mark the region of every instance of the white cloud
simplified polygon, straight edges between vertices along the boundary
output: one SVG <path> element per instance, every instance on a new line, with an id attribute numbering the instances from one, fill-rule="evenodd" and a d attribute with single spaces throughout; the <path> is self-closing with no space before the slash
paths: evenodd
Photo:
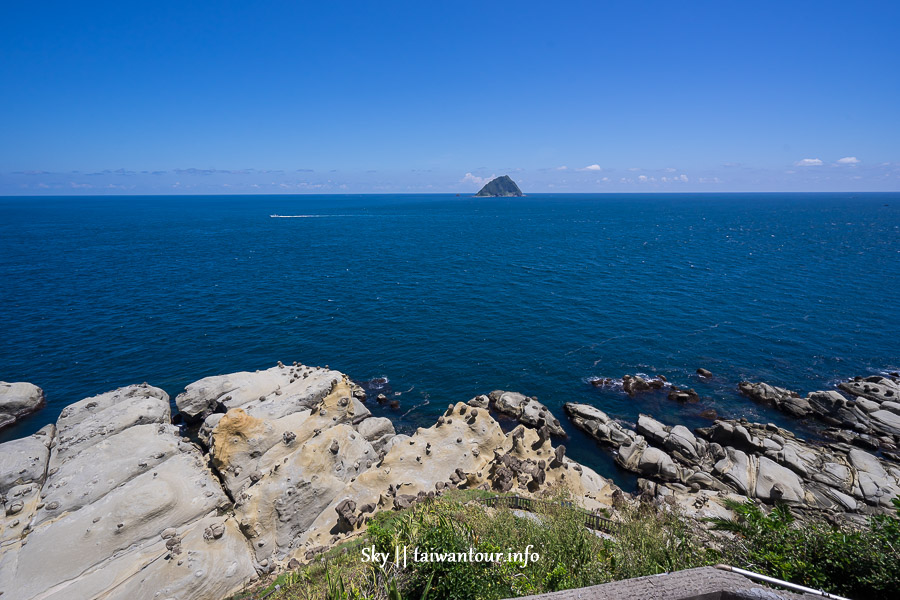
<path id="1" fill-rule="evenodd" d="M 663 171 L 668 173 L 672 173 L 676 172 L 676 169 L 674 168 L 667 168 L 663 169 Z"/>
<path id="2" fill-rule="evenodd" d="M 648 180 L 647 176 L 643 175 L 638 176 L 638 180 L 642 182 L 646 182 Z"/>
<path id="3" fill-rule="evenodd" d="M 482 177 L 474 175 L 468 171 L 462 179 L 460 183 L 470 183 L 478 185 L 483 185 L 489 181 L 495 178 L 495 175 L 491 175 L 490 177 Z"/>
<path id="4" fill-rule="evenodd" d="M 593 164 L 580 169 L 583 171 L 601 171 L 604 169 L 597 164 Z"/>
<path id="5" fill-rule="evenodd" d="M 855 157 L 851 156 L 849 157 L 844 157 L 838 160 L 837 164 L 850 165 L 858 164 L 860 161 Z"/>
<path id="6" fill-rule="evenodd" d="M 689 181 L 688 177 L 684 174 L 678 175 L 675 179 L 682 182 L 687 182 Z"/>
<path id="7" fill-rule="evenodd" d="M 816 158 L 805 158 L 795 163 L 796 166 L 821 166 L 824 162 L 820 159 Z"/>
<path id="8" fill-rule="evenodd" d="M 568 167 L 564 165 L 556 168 L 556 170 L 560 171 L 564 171 L 568 169 Z"/>

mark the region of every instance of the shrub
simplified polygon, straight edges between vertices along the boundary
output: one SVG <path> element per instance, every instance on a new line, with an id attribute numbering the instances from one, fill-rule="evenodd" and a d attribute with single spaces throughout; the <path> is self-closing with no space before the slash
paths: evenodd
<path id="1" fill-rule="evenodd" d="M 614 537 L 605 543 L 603 555 L 611 577 L 616 580 L 663 573 L 714 564 L 720 560 L 721 554 L 709 547 L 709 536 L 694 523 L 676 512 L 661 511 L 648 504 L 642 504 L 635 508 L 625 508 L 620 511 L 620 523 Z"/>
<path id="2" fill-rule="evenodd" d="M 878 599 L 896 598 L 900 575 L 900 518 L 888 515 L 871 517 L 867 527 L 838 526 L 814 519 L 798 524 L 787 505 L 776 506 L 768 515 L 750 501 L 728 505 L 736 513 L 733 520 L 710 519 L 715 529 L 733 532 L 738 535 L 729 548 L 731 561 L 750 570 L 795 583 L 855 598 Z M 900 498 L 892 500 L 894 505 L 900 513 Z"/>

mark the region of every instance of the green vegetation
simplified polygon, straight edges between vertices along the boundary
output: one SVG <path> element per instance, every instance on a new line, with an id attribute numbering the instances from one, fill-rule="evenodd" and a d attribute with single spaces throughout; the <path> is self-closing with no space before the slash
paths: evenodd
<path id="1" fill-rule="evenodd" d="M 867 528 L 854 529 L 847 526 L 837 526 L 819 521 L 808 521 L 799 525 L 787 506 L 778 506 L 766 515 L 753 502 L 729 504 L 737 516 L 732 520 L 712 519 L 713 528 L 737 534 L 725 551 L 737 559 L 732 564 L 777 578 L 852 598 L 879 599 L 896 598 L 900 577 L 900 518 L 884 515 L 870 518 Z M 895 498 L 892 502 L 900 514 L 900 498 Z"/>
<path id="2" fill-rule="evenodd" d="M 618 511 L 619 526 L 614 537 L 598 535 L 583 526 L 583 515 L 563 502 L 564 496 L 535 513 L 525 515 L 506 508 L 488 508 L 474 500 L 485 494 L 473 491 L 458 491 L 403 511 L 378 513 L 360 539 L 332 549 L 310 564 L 280 577 L 265 589 L 256 590 L 253 597 L 261 596 L 278 584 L 282 587 L 267 598 L 271 600 L 365 600 L 506 598 L 599 584 L 614 580 L 673 571 L 723 562 L 797 583 L 856 598 L 889 598 L 900 583 L 900 518 L 886 516 L 870 518 L 868 527 L 858 530 L 817 522 L 798 523 L 785 506 L 766 514 L 752 503 L 730 505 L 737 515 L 734 520 L 712 520 L 712 529 L 729 533 L 711 533 L 691 520 L 646 504 Z M 478 552 L 503 556 L 503 560 L 463 562 L 413 562 L 413 548 L 440 553 Z M 372 548 L 391 557 L 384 566 L 363 560 L 363 550 Z M 523 552 L 530 545 L 538 560 L 508 560 L 511 552 Z M 409 547 L 409 562 L 394 563 L 395 548 Z"/>

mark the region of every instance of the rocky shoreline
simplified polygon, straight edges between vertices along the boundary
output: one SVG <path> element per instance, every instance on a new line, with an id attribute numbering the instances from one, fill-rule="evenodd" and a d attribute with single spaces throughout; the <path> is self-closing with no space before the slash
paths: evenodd
<path id="1" fill-rule="evenodd" d="M 486 408 L 460 403 L 450 406 L 432 427 L 419 429 L 411 435 L 396 434 L 390 420 L 373 416 L 360 399 L 360 389 L 341 373 L 325 368 L 280 364 L 272 369 L 209 377 L 191 384 L 175 399 L 179 418 L 198 427 L 195 441 L 173 423 L 168 394 L 148 384 L 128 386 L 66 406 L 56 423 L 31 436 L 0 445 L 0 489 L 4 510 L 0 525 L 0 593 L 14 598 L 142 598 L 141 590 L 154 589 L 160 598 L 202 599 L 227 597 L 266 574 L 308 560 L 340 540 L 357 534 L 376 511 L 402 508 L 451 488 L 471 487 L 531 493 L 564 484 L 590 508 L 609 507 L 616 486 L 589 469 L 565 457 L 565 448 L 551 443 L 551 430 L 560 424 L 530 419 L 550 411 L 517 394 L 498 395 L 502 410 L 521 410 L 520 417 L 538 427 L 519 426 L 505 434 Z"/>
<path id="2" fill-rule="evenodd" d="M 900 494 L 898 378 L 856 378 L 840 386 L 851 398 L 834 391 L 812 393 L 806 398 L 766 384 L 740 384 L 745 395 L 792 415 L 820 421 L 833 442 L 815 445 L 776 425 L 722 419 L 694 431 L 641 415 L 634 429 L 588 404 L 567 403 L 563 408 L 572 423 L 613 454 L 618 465 L 639 475 L 640 495 L 634 499 L 589 468 L 566 457 L 566 432 L 558 418 L 535 398 L 500 390 L 448 406 L 433 426 L 398 435 L 389 419 L 370 414 L 364 389 L 333 369 L 281 363 L 271 369 L 207 377 L 191 384 L 174 400 L 178 411 L 174 421 L 167 392 L 147 384 L 131 385 L 66 406 L 57 422 L 31 436 L 0 445 L 0 492 L 4 509 L 0 523 L 0 590 L 5 598 L 133 598 L 152 588 L 160 598 L 223 599 L 266 575 L 306 562 L 340 541 L 358 535 L 375 512 L 406 507 L 452 488 L 475 488 L 535 496 L 564 485 L 586 510 L 609 510 L 622 501 L 650 501 L 662 507 L 676 506 L 694 517 L 728 516 L 723 500 L 749 498 L 768 504 L 785 501 L 797 509 L 853 520 L 889 509 L 891 498 Z M 668 386 L 672 400 L 690 403 L 693 391 L 628 377 L 631 394 Z M 514 418 L 520 423 L 506 433 L 491 413 Z"/>
<path id="3" fill-rule="evenodd" d="M 812 421 L 823 436 L 833 441 L 825 443 L 807 441 L 773 423 L 754 423 L 744 419 L 715 419 L 712 425 L 691 431 L 681 425 L 670 426 L 642 413 L 633 429 L 589 404 L 565 403 L 564 410 L 574 425 L 612 452 L 617 466 L 639 475 L 638 486 L 644 499 L 677 505 L 687 513 L 702 517 L 719 516 L 721 499 L 729 497 L 752 498 L 766 504 L 788 503 L 795 511 L 817 513 L 833 520 L 863 521 L 865 515 L 882 513 L 891 509 L 891 499 L 900 495 L 900 457 L 898 450 L 900 375 L 857 377 L 838 385 L 849 397 L 836 390 L 810 392 L 805 399 L 795 392 L 763 383 L 740 382 L 738 389 L 746 396 L 802 421 Z M 678 400 L 683 391 L 661 378 L 622 377 L 623 391 L 631 395 L 668 387 L 668 399 Z"/>

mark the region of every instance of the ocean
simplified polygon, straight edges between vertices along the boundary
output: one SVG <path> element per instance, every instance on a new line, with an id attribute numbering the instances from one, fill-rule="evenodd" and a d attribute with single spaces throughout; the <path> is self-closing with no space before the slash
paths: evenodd
<path id="1" fill-rule="evenodd" d="M 900 194 L 772 194 L 530 195 L 524 198 L 480 199 L 450 195 L 68 197 L 0 198 L 0 381 L 30 381 L 45 389 L 48 407 L 0 433 L 0 442 L 26 435 L 55 420 L 67 403 L 143 380 L 176 396 L 191 381 L 215 374 L 267 368 L 280 361 L 333 367 L 360 381 L 387 378 L 368 387 L 400 400 L 398 410 L 368 402 L 374 413 L 391 417 L 401 432 L 432 424 L 446 405 L 497 389 L 521 391 L 547 404 L 569 431 L 568 454 L 631 488 L 635 478 L 615 468 L 608 455 L 568 423 L 561 404 L 570 401 L 590 403 L 632 424 L 642 411 L 670 424 L 707 425 L 700 412 L 713 407 L 720 415 L 777 423 L 810 437 L 816 430 L 741 397 L 735 389 L 740 380 L 764 381 L 801 392 L 830 388 L 840 379 L 900 369 L 898 286 L 900 282 Z M 590 380 L 638 373 L 663 375 L 678 386 L 695 388 L 702 398 L 699 404 L 677 405 L 658 392 L 629 398 L 616 385 L 595 389 Z M 699 366 L 716 375 L 707 382 L 694 375 Z"/>

